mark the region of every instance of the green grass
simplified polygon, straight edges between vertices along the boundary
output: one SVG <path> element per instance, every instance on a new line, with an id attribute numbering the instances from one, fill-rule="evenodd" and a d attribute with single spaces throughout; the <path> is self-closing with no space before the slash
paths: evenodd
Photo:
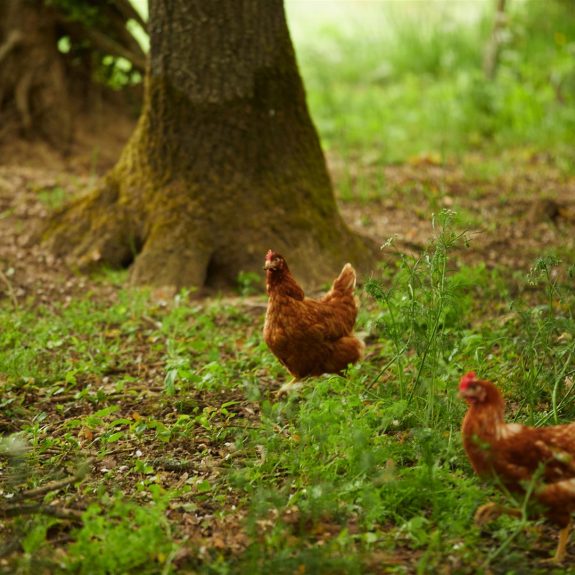
<path id="1" fill-rule="evenodd" d="M 70 526 L 66 520 L 38 515 L 16 517 L 7 534 L 22 539 L 23 554 L 12 556 L 12 568 L 23 574 L 42 570 L 78 573 L 169 573 L 184 568 L 200 573 L 376 573 L 383 566 L 393 573 L 434 572 L 448 561 L 459 566 L 457 572 L 511 572 L 523 565 L 523 551 L 538 545 L 538 535 L 524 530 L 525 522 L 504 517 L 482 531 L 473 524 L 473 511 L 490 497 L 506 498 L 476 479 L 462 449 L 459 428 L 465 408 L 456 396 L 457 380 L 468 369 L 497 381 L 510 403 L 509 419 L 537 425 L 574 420 L 573 390 L 575 339 L 573 268 L 549 255 L 534 262 L 531 272 L 512 278 L 481 266 L 457 265 L 457 253 L 468 239 L 453 212 L 441 212 L 434 220 L 434 239 L 420 256 L 400 256 L 367 284 L 358 328 L 371 334 L 368 359 L 350 370 L 347 377 L 325 376 L 309 382 L 299 395 L 278 401 L 271 392 L 287 375 L 261 342 L 262 308 L 227 301 L 195 302 L 182 293 L 169 304 L 156 303 L 147 291 L 120 290 L 111 303 L 88 295 L 63 305 L 0 309 L 4 329 L 0 343 L 3 419 L 26 446 L 19 455 L 5 442 L 2 472 L 13 477 L 2 493 L 43 485 L 49 479 L 72 473 L 89 456 L 90 474 L 73 489 L 46 493 L 45 503 L 85 509 L 82 525 Z M 183 518 L 196 517 L 199 525 L 190 528 Z M 536 558 L 551 551 L 543 542 Z"/>
<path id="2" fill-rule="evenodd" d="M 570 2 L 532 0 L 508 5 L 509 23 L 502 49 L 500 66 L 494 82 L 486 81 L 482 69 L 482 59 L 492 26 L 492 3 L 416 2 L 340 3 L 330 19 L 327 15 L 312 17 L 296 3 L 287 5 L 292 31 L 313 117 L 326 148 L 347 159 L 368 156 L 384 163 L 403 162 L 417 156 L 431 154 L 445 162 L 476 150 L 497 154 L 508 146 L 552 154 L 558 164 L 571 172 L 573 168 L 572 134 L 575 130 L 575 59 L 575 13 Z"/>

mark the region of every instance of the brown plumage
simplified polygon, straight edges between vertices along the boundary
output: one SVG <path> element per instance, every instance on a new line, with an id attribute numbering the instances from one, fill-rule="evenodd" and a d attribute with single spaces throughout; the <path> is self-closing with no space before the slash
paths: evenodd
<path id="1" fill-rule="evenodd" d="M 264 329 L 264 339 L 272 352 L 296 379 L 320 375 L 324 373 L 340 373 L 350 364 L 357 362 L 361 357 L 364 344 L 352 334 L 357 314 L 357 307 L 353 292 L 356 281 L 355 271 L 349 263 L 344 266 L 339 276 L 335 279 L 329 292 L 322 298 L 317 300 L 306 298 L 303 291 L 290 273 L 286 260 L 281 255 L 270 250 L 266 256 L 264 267 L 266 271 L 266 287 L 269 298 Z"/>
<path id="2" fill-rule="evenodd" d="M 496 477 L 509 491 L 525 493 L 531 482 L 535 483 L 531 497 L 540 504 L 546 517 L 561 528 L 559 543 L 553 561 L 560 562 L 564 558 L 571 525 L 571 515 L 575 510 L 575 423 L 535 428 L 515 423 L 507 424 L 504 420 L 505 403 L 501 394 L 493 383 L 476 378 L 475 373 L 471 372 L 462 377 L 459 388 L 460 395 L 469 405 L 462 427 L 463 445 L 475 471 L 482 477 Z M 476 518 L 483 519 L 487 516 L 510 511 L 493 504 L 489 504 L 479 509 Z"/>

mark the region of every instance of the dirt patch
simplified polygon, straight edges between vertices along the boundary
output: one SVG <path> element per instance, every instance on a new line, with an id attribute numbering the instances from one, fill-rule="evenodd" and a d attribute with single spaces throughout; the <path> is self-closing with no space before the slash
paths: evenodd
<path id="1" fill-rule="evenodd" d="M 441 210 L 452 210 L 464 217 L 470 241 L 468 247 L 457 255 L 466 264 L 483 262 L 489 267 L 501 266 L 523 270 L 528 269 L 536 258 L 551 252 L 562 254 L 573 253 L 575 246 L 575 178 L 566 176 L 549 164 L 535 160 L 531 162 L 518 164 L 514 170 L 492 179 L 479 179 L 467 174 L 465 168 L 453 165 L 434 165 L 423 162 L 413 165 L 386 167 L 377 179 L 384 182 L 377 197 L 372 196 L 362 201 L 342 201 L 340 207 L 345 219 L 355 229 L 374 238 L 383 245 L 388 239 L 393 238 L 392 248 L 405 253 L 420 253 L 434 236 L 433 220 Z M 332 169 L 336 182 L 338 178 L 337 163 Z"/>
<path id="2" fill-rule="evenodd" d="M 513 171 L 492 180 L 471 178 L 462 167 L 422 164 L 386 167 L 378 176 L 385 184 L 379 188 L 374 184 L 367 199 L 340 200 L 340 209 L 345 219 L 353 229 L 374 239 L 382 245 L 390 238 L 395 238 L 391 249 L 406 253 L 420 253 L 434 235 L 432 216 L 443 209 L 450 209 L 465 215 L 471 240 L 468 247 L 457 255 L 468 264 L 483 262 L 489 267 L 502 266 L 511 269 L 527 270 L 540 255 L 551 253 L 566 257 L 575 252 L 575 178 L 565 176 L 548 164 L 535 162 L 520 165 Z M 52 164 L 52 151 L 44 159 L 42 143 L 35 145 L 32 165 L 7 164 L 0 167 L 0 296 L 18 303 L 31 299 L 40 303 L 65 301 L 89 288 L 109 298 L 116 288 L 106 283 L 79 274 L 37 243 L 35 233 L 54 210 L 76 194 L 90 190 L 117 156 L 129 132 L 127 123 L 124 138 L 118 132 L 106 144 L 106 160 L 89 168 L 88 144 L 80 146 L 82 153 L 73 160 L 60 159 Z M 340 176 L 337 163 L 332 162 L 332 172 L 336 183 Z M 14 148 L 16 154 L 23 145 L 21 141 Z"/>

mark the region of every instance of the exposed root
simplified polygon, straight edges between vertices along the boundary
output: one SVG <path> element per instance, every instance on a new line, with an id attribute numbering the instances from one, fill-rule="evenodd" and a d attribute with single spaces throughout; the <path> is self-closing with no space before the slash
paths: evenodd
<path id="1" fill-rule="evenodd" d="M 18 30 L 13 30 L 9 33 L 5 42 L 0 47 L 0 65 L 3 61 L 10 53 L 10 52 L 20 44 L 23 38 L 22 33 Z"/>
<path id="2" fill-rule="evenodd" d="M 32 72 L 28 69 L 18 81 L 15 91 L 15 96 L 16 106 L 20 115 L 21 120 L 25 130 L 27 133 L 31 132 L 33 126 L 32 115 L 30 109 L 30 92 L 33 76 Z"/>
<path id="3" fill-rule="evenodd" d="M 76 522 L 81 522 L 82 518 L 83 510 L 71 509 L 54 505 L 47 505 L 35 503 L 33 504 L 14 505 L 5 507 L 0 507 L 0 517 L 7 518 L 12 518 L 24 515 L 40 514 L 66 520 L 70 520 Z"/>

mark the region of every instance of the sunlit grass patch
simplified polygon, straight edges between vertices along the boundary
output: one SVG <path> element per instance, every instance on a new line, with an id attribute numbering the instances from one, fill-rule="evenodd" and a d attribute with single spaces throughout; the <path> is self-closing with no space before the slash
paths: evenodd
<path id="1" fill-rule="evenodd" d="M 360 154 L 377 155 L 379 161 L 390 164 L 434 152 L 443 162 L 479 150 L 492 156 L 509 147 L 529 147 L 553 155 L 561 169 L 573 172 L 573 154 L 569 143 L 575 120 L 572 86 L 575 82 L 575 64 L 572 56 L 575 21 L 568 3 L 555 2 L 549 5 L 534 1 L 507 6 L 508 22 L 502 43 L 500 66 L 495 80 L 485 79 L 482 64 L 493 21 L 492 3 L 398 2 L 356 4 L 352 2 L 327 3 L 312 19 L 300 3 L 288 3 L 288 14 L 312 113 L 325 147 L 348 159 Z"/>

